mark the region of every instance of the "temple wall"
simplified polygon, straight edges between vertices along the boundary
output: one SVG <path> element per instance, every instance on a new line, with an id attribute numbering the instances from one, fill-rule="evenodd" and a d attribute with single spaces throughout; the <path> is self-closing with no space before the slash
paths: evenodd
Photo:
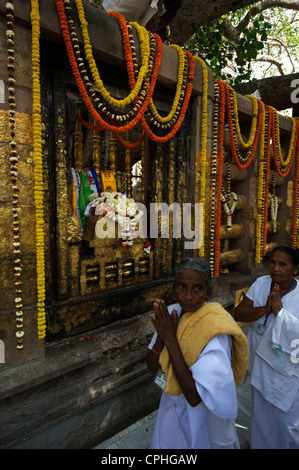
<path id="1" fill-rule="evenodd" d="M 49 0 L 41 0 L 41 60 L 46 290 L 47 336 L 39 340 L 37 333 L 36 245 L 32 116 L 30 1 L 15 0 L 15 54 L 16 140 L 19 157 L 18 168 L 20 239 L 22 259 L 22 299 L 24 315 L 24 346 L 21 352 L 16 347 L 14 265 L 13 243 L 12 192 L 9 157 L 10 141 L 7 65 L 5 53 L 0 59 L 0 78 L 5 84 L 5 100 L 0 105 L 0 260 L 1 266 L 0 339 L 5 347 L 5 361 L 0 362 L 0 448 L 90 448 L 156 408 L 161 394 L 153 384 L 145 363 L 147 347 L 153 331 L 149 316 L 154 298 L 162 297 L 169 303 L 173 302 L 172 271 L 176 264 L 187 255 L 198 255 L 198 250 L 184 250 L 184 239 L 156 239 L 150 254 L 144 253 L 144 239 L 125 249 L 115 242 L 96 239 L 94 221 L 91 217 L 85 237 L 87 249 L 83 256 L 79 228 L 74 217 L 71 169 L 73 165 L 73 142 L 78 108 L 85 111 L 68 64 L 54 2 Z M 193 93 L 186 118 L 176 138 L 168 144 L 157 144 L 146 139 L 144 158 L 144 201 L 147 206 L 152 202 L 196 202 L 197 180 L 201 170 L 202 68 L 196 63 Z M 222 212 L 220 267 L 220 275 L 213 280 L 213 298 L 232 311 L 237 290 L 249 285 L 266 267 L 254 263 L 258 156 L 258 149 L 253 163 L 246 170 L 240 170 L 231 162 L 223 167 L 224 182 L 231 174 L 231 187 L 239 195 L 231 231 L 225 230 L 225 219 Z M 105 83 L 122 97 L 126 92 L 123 54 L 119 29 L 113 19 L 87 5 L 86 12 L 95 56 L 103 68 Z M 277 231 L 273 232 L 273 222 L 268 223 L 267 247 L 290 242 L 294 173 L 293 168 L 286 179 L 275 177 L 276 190 L 279 200 Z M 212 74 L 209 70 L 205 226 L 205 257 L 209 258 L 211 243 L 209 220 L 211 216 L 214 91 Z M 177 56 L 174 50 L 164 45 L 157 87 L 159 110 L 168 109 L 176 82 Z M 238 108 L 244 139 L 248 138 L 252 116 L 252 101 L 238 95 Z M 6 35 L 5 2 L 0 3 L 0 47 L 4 52 L 7 48 Z M 280 117 L 281 133 L 288 137 L 291 130 L 289 119 Z M 124 172 L 125 153 L 117 146 L 116 164 Z M 225 129 L 225 148 L 229 156 L 229 135 Z M 141 153 L 132 152 L 132 159 L 138 162 Z M 282 143 L 287 148 L 288 138 Z"/>

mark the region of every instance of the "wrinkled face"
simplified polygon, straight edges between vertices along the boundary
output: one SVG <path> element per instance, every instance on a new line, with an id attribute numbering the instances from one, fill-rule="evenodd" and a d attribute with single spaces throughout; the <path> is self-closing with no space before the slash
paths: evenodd
<path id="1" fill-rule="evenodd" d="M 206 280 L 204 276 L 196 271 L 189 269 L 185 269 L 184 271 L 178 274 L 176 279 L 175 286 L 175 294 L 178 302 L 181 306 L 184 313 L 189 312 L 195 312 L 202 306 L 205 301 L 207 297 L 207 289 Z"/>
<path id="2" fill-rule="evenodd" d="M 294 266 L 290 257 L 288 254 L 281 251 L 276 251 L 271 254 L 269 262 L 269 273 L 271 277 L 273 282 L 282 285 L 291 283 L 294 275 L 298 271 L 298 266 Z"/>

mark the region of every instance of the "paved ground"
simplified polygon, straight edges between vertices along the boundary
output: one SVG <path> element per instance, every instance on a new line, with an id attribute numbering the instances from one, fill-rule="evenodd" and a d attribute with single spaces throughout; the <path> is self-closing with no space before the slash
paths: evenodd
<path id="1" fill-rule="evenodd" d="M 157 412 L 157 410 L 117 434 L 109 439 L 96 446 L 95 449 L 149 449 Z M 245 449 L 248 448 L 246 437 L 250 414 L 250 385 L 248 381 L 246 384 L 242 384 L 237 388 L 239 410 L 236 422 L 237 430 L 241 449 Z"/>

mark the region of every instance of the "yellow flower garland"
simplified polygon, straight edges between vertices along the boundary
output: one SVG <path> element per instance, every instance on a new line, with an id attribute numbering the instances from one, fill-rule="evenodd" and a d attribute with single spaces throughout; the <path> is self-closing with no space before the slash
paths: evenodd
<path id="1" fill-rule="evenodd" d="M 273 107 L 271 107 L 274 113 L 274 117 L 275 117 L 274 121 L 275 131 L 276 145 L 278 153 L 279 161 L 281 166 L 284 167 L 288 166 L 292 157 L 294 150 L 294 143 L 296 146 L 295 139 L 296 123 L 296 119 L 292 117 L 289 118 L 292 120 L 292 126 L 290 142 L 288 154 L 286 160 L 284 160 L 281 151 L 280 137 L 279 120 L 279 115 L 277 110 Z"/>
<path id="2" fill-rule="evenodd" d="M 203 79 L 202 102 L 202 118 L 201 141 L 201 167 L 200 190 L 200 201 L 203 205 L 203 242 L 199 250 L 199 256 L 204 258 L 205 250 L 205 207 L 206 185 L 206 173 L 207 151 L 207 129 L 208 117 L 207 113 L 208 93 L 208 70 L 206 65 L 204 61 L 199 57 L 195 56 L 194 59 L 198 61 L 202 68 Z"/>
<path id="3" fill-rule="evenodd" d="M 154 104 L 152 98 L 149 105 L 154 116 L 159 122 L 164 123 L 169 122 L 173 118 L 177 108 L 179 101 L 182 89 L 183 79 L 183 75 L 185 64 L 185 56 L 183 51 L 179 46 L 175 44 L 171 44 L 170 46 L 177 51 L 179 59 L 178 74 L 177 84 L 175 96 L 171 110 L 167 116 L 163 117 L 159 114 Z"/>
<path id="4" fill-rule="evenodd" d="M 245 148 L 251 147 L 254 141 L 257 126 L 258 110 L 258 102 L 256 98 L 250 95 L 244 95 L 253 101 L 253 115 L 249 138 L 247 142 L 244 142 L 241 133 L 238 115 L 238 107 L 237 102 L 236 93 L 230 85 L 228 85 L 231 94 L 233 99 L 233 105 L 234 119 L 237 136 L 241 145 Z"/>
<path id="5" fill-rule="evenodd" d="M 34 190 L 36 211 L 36 258 L 37 280 L 37 306 L 38 316 L 37 320 L 38 330 L 38 338 L 43 339 L 46 334 L 45 295 L 45 266 L 44 243 L 44 220 L 43 197 L 43 173 L 42 150 L 41 102 L 40 71 L 40 46 L 39 42 L 40 34 L 39 0 L 31 0 L 31 11 L 32 35 L 32 73 L 33 95 L 33 138 L 34 148 L 33 152 L 34 168 L 35 186 Z"/>
<path id="6" fill-rule="evenodd" d="M 123 108 L 133 102 L 137 96 L 141 88 L 143 82 L 148 70 L 149 56 L 150 47 L 149 44 L 149 36 L 146 30 L 142 31 L 143 40 L 140 43 L 142 62 L 137 81 L 134 88 L 126 98 L 119 100 L 112 97 L 104 86 L 102 79 L 100 77 L 96 63 L 93 57 L 92 48 L 88 31 L 88 24 L 85 17 L 84 7 L 81 0 L 75 0 L 75 2 L 77 9 L 83 37 L 85 54 L 92 76 L 99 91 L 108 103 L 116 107 Z"/>
<path id="7" fill-rule="evenodd" d="M 256 237 L 255 260 L 255 264 L 260 264 L 261 260 L 261 254 L 262 236 L 263 230 L 262 226 L 263 214 L 263 199 L 264 177 L 264 163 L 265 151 L 264 153 L 265 145 L 265 124 L 266 126 L 265 117 L 265 107 L 263 103 L 262 108 L 262 119 L 260 141 L 260 152 L 259 157 L 258 178 L 257 201 L 256 231 Z"/>

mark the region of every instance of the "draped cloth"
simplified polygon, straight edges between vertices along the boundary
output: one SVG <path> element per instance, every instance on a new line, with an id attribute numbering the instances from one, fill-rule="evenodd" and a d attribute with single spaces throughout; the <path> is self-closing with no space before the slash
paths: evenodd
<path id="1" fill-rule="evenodd" d="M 246 373 L 248 357 L 248 346 L 246 337 L 231 315 L 217 302 L 213 302 L 209 303 L 205 302 L 199 310 L 193 313 L 187 312 L 180 318 L 177 329 L 177 339 L 185 361 L 189 368 L 194 364 L 205 347 L 214 336 L 221 334 L 231 335 L 232 339 L 232 368 L 236 385 L 239 385 Z M 167 376 L 167 381 L 164 391 L 171 395 L 178 396 L 183 392 L 177 380 L 170 360 L 168 351 L 165 345 L 159 357 L 159 362 L 163 370 Z"/>

